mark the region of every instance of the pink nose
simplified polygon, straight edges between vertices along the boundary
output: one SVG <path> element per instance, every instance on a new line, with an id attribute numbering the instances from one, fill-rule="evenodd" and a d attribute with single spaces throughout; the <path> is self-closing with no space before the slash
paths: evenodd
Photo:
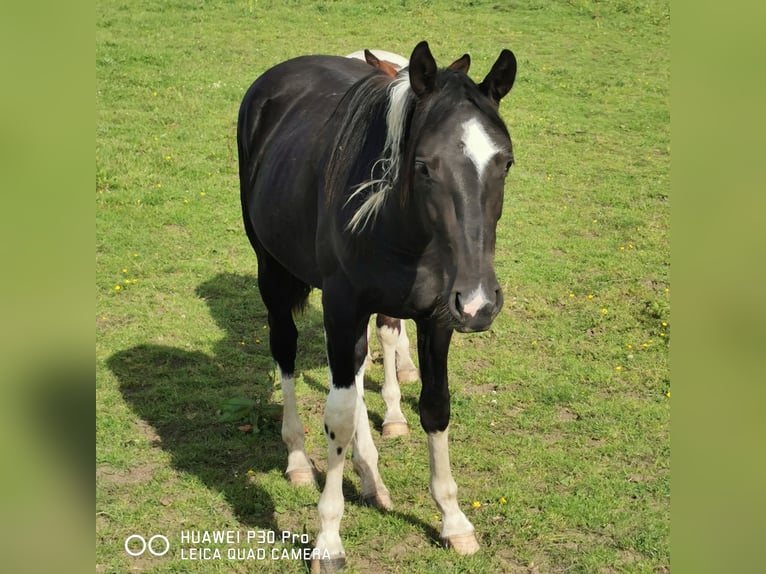
<path id="1" fill-rule="evenodd" d="M 463 332 L 482 331 L 488 329 L 497 314 L 502 306 L 502 294 L 500 290 L 488 294 L 481 285 L 467 294 L 460 292 L 455 292 L 450 310 L 457 321 L 456 330 Z"/>

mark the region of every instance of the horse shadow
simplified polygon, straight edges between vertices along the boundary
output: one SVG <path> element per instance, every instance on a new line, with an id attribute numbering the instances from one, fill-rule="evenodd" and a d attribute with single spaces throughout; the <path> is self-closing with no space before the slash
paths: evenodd
<path id="1" fill-rule="evenodd" d="M 142 344 L 115 353 L 106 362 L 117 378 L 122 396 L 140 419 L 139 426 L 150 425 L 149 438 L 153 445 L 170 453 L 172 466 L 179 471 L 195 475 L 209 488 L 222 493 L 237 518 L 243 525 L 279 531 L 274 515 L 278 506 L 268 491 L 250 478 L 249 469 L 259 473 L 282 472 L 286 463 L 286 451 L 281 438 L 281 405 L 272 399 L 275 370 L 268 343 L 267 312 L 257 289 L 257 277 L 223 272 L 199 285 L 195 293 L 205 301 L 213 318 L 225 334 L 215 345 L 212 354 L 155 344 Z M 300 335 L 297 363 L 304 369 L 323 367 L 326 363 L 321 310 L 309 306 L 295 319 Z M 254 400 L 259 411 L 257 435 L 242 432 L 234 422 L 221 422 L 221 406 L 234 397 L 244 397 Z M 438 540 L 438 533 L 428 524 L 413 516 L 396 512 L 399 517 L 421 528 L 431 537 Z M 348 502 L 361 501 L 360 494 L 352 483 L 344 480 L 344 493 Z M 326 394 L 328 388 L 308 375 L 303 379 L 316 390 Z M 369 413 L 374 426 L 380 427 L 380 416 Z M 380 386 L 373 383 L 370 390 L 377 393 Z M 319 475 L 319 488 L 323 486 L 324 476 Z"/>

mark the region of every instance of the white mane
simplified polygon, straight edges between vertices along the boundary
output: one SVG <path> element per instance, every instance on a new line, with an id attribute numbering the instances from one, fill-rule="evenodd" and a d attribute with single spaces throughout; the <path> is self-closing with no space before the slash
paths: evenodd
<path id="1" fill-rule="evenodd" d="M 346 202 L 365 192 L 369 194 L 365 200 L 348 223 L 347 228 L 355 233 L 361 230 L 377 215 L 389 194 L 399 172 L 401 161 L 401 143 L 404 133 L 407 112 L 412 94 L 407 70 L 403 70 L 388 88 L 388 106 L 386 116 L 387 135 L 381 156 L 373 165 L 370 175 L 371 179 L 357 186 Z M 375 171 L 381 173 L 380 177 L 375 177 Z"/>

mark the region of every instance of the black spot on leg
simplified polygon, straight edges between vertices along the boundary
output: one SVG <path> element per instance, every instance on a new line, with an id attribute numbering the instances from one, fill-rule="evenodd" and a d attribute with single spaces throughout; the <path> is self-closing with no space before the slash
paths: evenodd
<path id="1" fill-rule="evenodd" d="M 343 451 L 342 447 L 338 447 L 337 450 L 337 454 L 340 455 L 342 454 L 342 449 Z"/>
<path id="2" fill-rule="evenodd" d="M 330 432 L 330 438 L 331 440 L 335 440 L 335 434 L 334 432 Z"/>

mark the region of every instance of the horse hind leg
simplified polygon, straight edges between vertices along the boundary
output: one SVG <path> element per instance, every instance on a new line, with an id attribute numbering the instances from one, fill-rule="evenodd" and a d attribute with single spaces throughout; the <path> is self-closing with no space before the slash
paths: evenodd
<path id="1" fill-rule="evenodd" d="M 283 417 L 281 434 L 288 451 L 288 462 L 285 474 L 292 485 L 310 485 L 315 483 L 315 469 L 304 448 L 304 426 L 298 414 L 294 375 L 298 333 L 292 314 L 294 309 L 302 307 L 306 301 L 310 288 L 286 271 L 281 265 L 268 255 L 259 252 L 259 271 L 258 281 L 261 294 L 268 311 L 269 335 L 271 353 L 278 365 L 280 382 L 283 395 Z"/>
<path id="2" fill-rule="evenodd" d="M 386 405 L 386 412 L 382 427 L 382 436 L 389 438 L 408 434 L 408 424 L 401 410 L 401 394 L 397 374 L 397 350 L 400 344 L 403 327 L 403 321 L 380 314 L 376 318 L 376 333 L 382 349 L 383 358 L 384 380 L 382 391 L 382 396 Z"/>
<path id="3" fill-rule="evenodd" d="M 399 319 L 400 327 L 400 331 L 398 340 L 396 346 L 396 374 L 398 382 L 403 383 L 416 382 L 419 378 L 419 372 L 412 360 L 410 353 L 410 343 L 406 332 L 405 321 Z"/>
<path id="4" fill-rule="evenodd" d="M 385 510 L 391 510 L 393 506 L 388 489 L 383 482 L 379 472 L 378 465 L 379 456 L 373 441 L 366 407 L 363 399 L 364 393 L 363 383 L 364 379 L 365 363 L 363 362 L 361 367 L 355 376 L 355 385 L 360 399 L 357 404 L 358 416 L 353 442 L 352 462 L 354 470 L 360 478 L 362 499 L 364 503 Z"/>

